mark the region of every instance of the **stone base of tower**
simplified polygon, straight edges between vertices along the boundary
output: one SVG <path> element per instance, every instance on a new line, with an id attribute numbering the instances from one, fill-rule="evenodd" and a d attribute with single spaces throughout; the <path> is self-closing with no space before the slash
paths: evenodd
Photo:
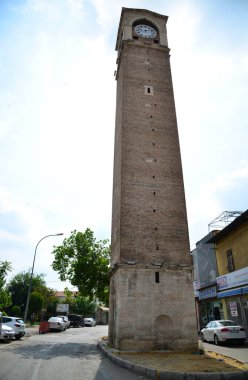
<path id="1" fill-rule="evenodd" d="M 135 265 L 118 266 L 111 278 L 110 309 L 109 332 L 109 342 L 118 350 L 146 351 L 155 350 L 194 351 L 199 351 L 198 342 L 191 270 L 188 268 L 167 269 L 159 268 L 142 268 Z"/>

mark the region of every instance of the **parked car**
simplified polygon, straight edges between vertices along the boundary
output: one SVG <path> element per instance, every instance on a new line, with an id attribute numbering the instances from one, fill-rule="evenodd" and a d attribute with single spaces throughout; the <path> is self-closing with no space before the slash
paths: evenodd
<path id="1" fill-rule="evenodd" d="M 17 317 L 6 316 L 2 316 L 2 323 L 9 327 L 13 329 L 15 333 L 15 339 L 17 339 L 17 340 L 21 338 L 25 335 L 25 324 L 21 318 Z"/>
<path id="2" fill-rule="evenodd" d="M 63 319 L 65 323 L 66 327 L 67 328 L 65 329 L 70 328 L 70 322 L 67 316 L 60 315 L 56 316 L 59 317 Z"/>
<path id="3" fill-rule="evenodd" d="M 58 317 L 51 317 L 48 321 L 50 325 L 50 330 L 64 331 L 66 329 L 66 325 L 64 320 L 62 319 L 64 318 Z"/>
<path id="4" fill-rule="evenodd" d="M 213 342 L 217 345 L 221 344 L 221 343 L 230 341 L 235 342 L 245 343 L 246 338 L 246 334 L 244 328 L 233 321 L 229 320 L 216 320 L 208 323 L 205 328 L 201 329 L 201 337 L 202 341 Z"/>
<path id="5" fill-rule="evenodd" d="M 78 327 L 82 326 L 83 328 L 84 324 L 84 321 L 82 316 L 80 315 L 74 314 L 70 314 L 69 313 L 68 318 L 70 322 L 70 326 L 73 327 Z"/>
<path id="6" fill-rule="evenodd" d="M 96 321 L 92 318 L 84 318 L 84 324 L 85 326 L 89 326 L 91 327 L 96 326 Z"/>
<path id="7" fill-rule="evenodd" d="M 15 338 L 15 334 L 14 330 L 10 327 L 4 324 L 1 325 L 0 334 L 0 340 L 14 340 Z"/>

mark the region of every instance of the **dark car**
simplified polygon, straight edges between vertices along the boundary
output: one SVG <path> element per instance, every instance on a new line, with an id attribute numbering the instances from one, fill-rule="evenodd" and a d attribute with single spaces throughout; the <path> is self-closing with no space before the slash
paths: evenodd
<path id="1" fill-rule="evenodd" d="M 84 326 L 84 321 L 82 315 L 73 314 L 69 314 L 68 317 L 68 318 L 70 322 L 70 326 L 73 327 L 80 327 Z"/>

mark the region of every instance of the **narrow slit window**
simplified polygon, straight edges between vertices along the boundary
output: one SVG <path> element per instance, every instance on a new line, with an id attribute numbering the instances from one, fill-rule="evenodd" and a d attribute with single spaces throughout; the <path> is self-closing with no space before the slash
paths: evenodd
<path id="1" fill-rule="evenodd" d="M 160 282 L 159 273 L 160 272 L 155 272 L 155 282 L 158 283 Z"/>
<path id="2" fill-rule="evenodd" d="M 145 94 L 148 95 L 153 95 L 153 86 L 148 85 L 150 86 L 145 85 L 144 87 L 145 91 Z"/>

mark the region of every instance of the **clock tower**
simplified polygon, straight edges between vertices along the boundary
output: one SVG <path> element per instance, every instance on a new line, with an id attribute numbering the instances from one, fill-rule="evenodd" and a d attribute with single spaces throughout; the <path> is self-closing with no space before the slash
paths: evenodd
<path id="1" fill-rule="evenodd" d="M 153 350 L 162 349 L 185 350 L 197 350 L 198 346 L 192 275 L 192 260 L 190 254 L 187 220 L 182 169 L 174 99 L 166 28 L 167 16 L 141 9 L 122 8 L 116 44 L 117 58 L 117 69 L 115 73 L 117 84 L 115 142 L 113 190 L 111 256 L 109 342 L 118 350 Z"/>

